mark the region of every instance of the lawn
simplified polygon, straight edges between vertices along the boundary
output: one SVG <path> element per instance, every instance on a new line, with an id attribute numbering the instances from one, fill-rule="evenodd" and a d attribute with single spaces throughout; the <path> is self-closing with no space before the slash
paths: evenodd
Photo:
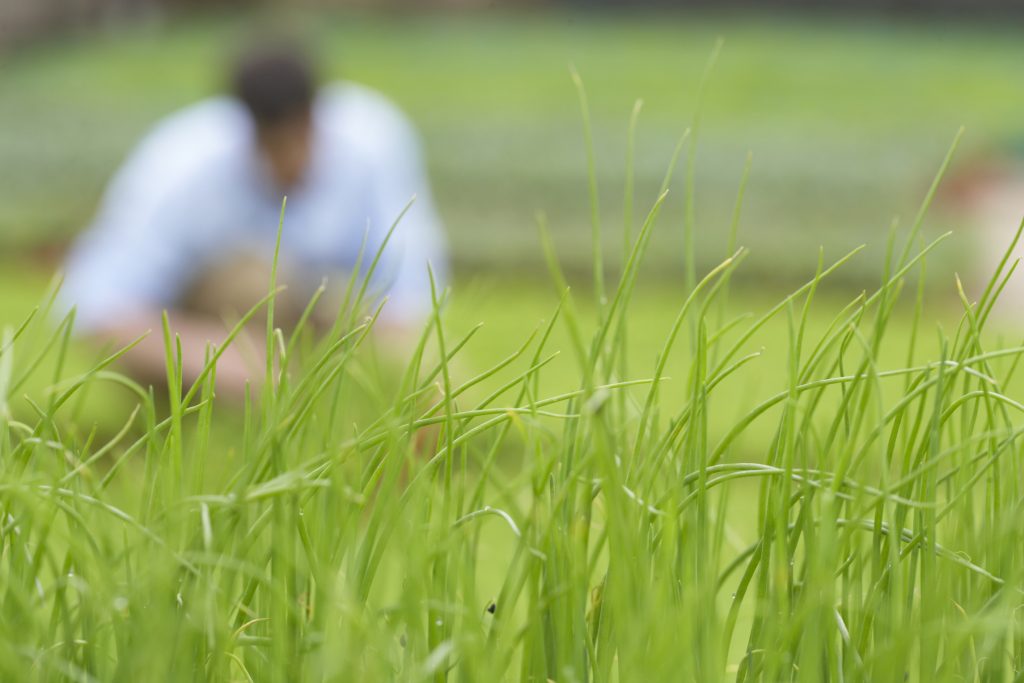
<path id="1" fill-rule="evenodd" d="M 321 343 L 267 336 L 279 362 L 242 410 L 216 398 L 213 372 L 192 389 L 181 385 L 171 346 L 168 357 L 170 393 L 157 396 L 108 370 L 111 359 L 67 350 L 48 319 L 5 328 L 0 349 L 0 503 L 4 510 L 0 666 L 4 678 L 31 680 L 182 680 L 905 680 L 1002 680 L 1019 674 L 1024 656 L 1018 636 L 1024 561 L 1020 553 L 1019 347 L 996 343 L 982 330 L 993 298 L 990 290 L 957 321 L 951 311 L 913 305 L 919 260 L 912 249 L 895 260 L 891 280 L 848 303 L 818 289 L 818 277 L 770 309 L 763 293 L 725 297 L 734 261 L 706 275 L 694 291 L 639 284 L 639 256 L 601 306 L 535 290 L 466 282 L 425 332 L 426 346 L 389 371 L 365 342 L 363 325 L 345 325 Z M 637 235 L 636 255 L 649 247 L 646 230 Z M 466 341 L 477 322 L 497 322 Z"/>
<path id="2" fill-rule="evenodd" d="M 1024 51 L 1010 33 L 991 27 L 920 26 L 714 18 L 487 14 L 466 17 L 338 17 L 317 26 L 332 70 L 382 88 L 411 112 L 423 134 L 458 268 L 420 347 L 396 364 L 385 360 L 355 316 L 324 340 L 266 332 L 273 363 L 243 406 L 216 395 L 214 365 L 194 387 L 182 386 L 172 342 L 168 344 L 168 388 L 144 388 L 118 374 L 115 357 L 75 341 L 45 311 L 21 325 L 44 298 L 53 268 L 19 250 L 67 236 L 88 217 L 105 177 L 138 134 L 163 112 L 212 91 L 219 77 L 211 68 L 236 28 L 211 18 L 66 41 L 11 56 L 0 72 L 0 391 L 0 676 L 3 680 L 446 681 L 1013 681 L 1024 675 L 1020 354 L 1012 323 L 988 319 L 995 292 L 973 277 L 961 301 L 951 266 L 967 262 L 970 242 L 963 234 L 926 247 L 954 219 L 939 206 L 917 227 L 914 216 L 960 122 L 969 125 L 965 156 L 1015 137 L 1021 94 L 1007 91 Z M 656 224 L 644 223 L 678 135 L 692 122 L 697 84 L 717 34 L 727 42 L 707 87 L 695 164 L 696 286 L 689 285 L 682 248 L 687 173 L 681 168 Z M 610 266 L 603 298 L 591 289 L 586 157 L 568 63 L 580 70 L 589 94 Z M 636 217 L 622 238 L 627 122 L 635 97 L 644 98 L 636 149 Z M 751 249 L 726 262 L 728 231 L 747 149 L 755 154 L 737 242 Z M 571 289 L 545 271 L 533 219 L 544 209 Z M 887 251 L 886 233 L 894 212 L 906 217 Z M 870 246 L 832 269 L 851 246 Z"/>

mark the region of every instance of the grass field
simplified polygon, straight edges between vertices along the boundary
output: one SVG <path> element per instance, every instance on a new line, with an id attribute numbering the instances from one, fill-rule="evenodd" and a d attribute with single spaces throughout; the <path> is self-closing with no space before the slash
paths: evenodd
<path id="1" fill-rule="evenodd" d="M 894 214 L 908 218 L 959 126 L 968 126 L 961 159 L 1018 141 L 1024 93 L 1012 86 L 1024 57 L 1024 48 L 1009 27 L 812 20 L 754 15 L 746 20 L 680 15 L 523 14 L 486 12 L 469 16 L 427 15 L 403 19 L 348 15 L 305 22 L 321 44 L 329 72 L 379 87 L 407 110 L 422 130 L 437 193 L 458 261 L 466 267 L 535 267 L 539 263 L 534 214 L 542 208 L 570 266 L 587 264 L 584 150 L 568 64 L 575 64 L 588 87 L 593 115 L 604 223 L 613 236 L 621 220 L 627 122 L 635 100 L 643 98 L 636 152 L 638 197 L 651 203 L 676 140 L 692 122 L 701 74 L 718 37 L 726 42 L 706 90 L 697 161 L 698 238 L 707 268 L 720 258 L 737 186 L 748 152 L 754 156 L 742 230 L 752 254 L 746 270 L 762 278 L 797 273 L 786 285 L 809 276 L 820 244 L 835 256 L 866 241 L 872 252 L 850 271 L 877 281 L 883 238 Z M 0 81 L 0 238 L 7 244 L 72 233 L 89 220 L 104 181 L 139 135 L 159 116 L 217 90 L 222 79 L 219 67 L 246 21 L 233 18 L 184 21 L 59 41 L 4 58 Z M 964 269 L 950 254 L 970 252 L 970 231 L 939 207 L 928 228 L 933 236 L 956 227 L 960 243 L 944 255 L 948 264 Z M 682 256 L 678 230 L 663 229 L 650 267 Z M 666 226 L 682 222 L 682 184 L 665 205 Z"/>
<path id="2" fill-rule="evenodd" d="M 213 19 L 43 46 L 10 58 L 0 73 L 0 174 L 0 437 L 0 680 L 50 681 L 222 680 L 227 681 L 1015 681 L 1024 677 L 1020 340 L 989 314 L 1009 264 L 960 300 L 951 266 L 965 262 L 969 238 L 930 242 L 953 219 L 940 211 L 913 219 L 959 123 L 971 126 L 963 154 L 1015 137 L 1021 94 L 1005 92 L 1024 51 L 1010 34 L 993 29 L 614 17 L 503 15 L 403 21 L 355 16 L 320 26 L 331 65 L 393 94 L 421 125 L 460 270 L 417 350 L 395 368 L 374 349 L 360 316 L 346 317 L 326 340 L 266 330 L 269 363 L 264 382 L 241 407 L 215 395 L 214 363 L 194 387 L 183 386 L 172 334 L 167 335 L 168 388 L 151 390 L 117 373 L 116 354 L 81 345 L 43 309 L 51 272 L 17 255 L 20 246 L 71 233 L 89 214 L 106 173 L 155 116 L 211 91 L 229 23 Z M 682 251 L 686 168 L 679 168 L 668 199 L 649 215 L 677 135 L 691 123 L 696 85 L 718 33 L 728 41 L 706 92 L 694 191 L 698 251 L 690 274 Z M 603 299 L 591 289 L 586 154 L 567 64 L 572 61 L 587 83 L 610 264 Z M 532 213 L 545 208 L 561 263 L 575 272 L 569 292 L 543 269 Z M 752 248 L 726 261 L 734 199 L 748 148 L 756 153 L 737 241 Z M 625 192 L 626 123 L 635 97 L 646 99 L 637 138 L 635 194 Z M 623 197 L 633 200 L 636 216 L 623 239 Z M 887 243 L 891 213 L 908 217 Z M 871 246 L 845 261 L 846 249 L 864 242 Z"/>
<path id="3" fill-rule="evenodd" d="M 729 281 L 743 254 L 722 263 L 667 306 L 650 307 L 638 282 L 654 219 L 637 233 L 626 269 L 601 306 L 563 296 L 538 319 L 523 305 L 504 316 L 481 354 L 467 322 L 504 301 L 501 292 L 466 286 L 463 307 L 437 313 L 405 368 L 388 371 L 366 345 L 367 324 L 354 315 L 323 341 L 276 333 L 269 313 L 266 384 L 239 410 L 215 398 L 214 356 L 197 385 L 183 387 L 172 335 L 166 334 L 169 390 L 164 398 L 109 370 L 118 353 L 91 363 L 69 357 L 66 325 L 55 334 L 46 314 L 6 329 L 0 341 L 0 503 L 3 507 L 0 669 L 8 680 L 418 680 L 700 680 L 1013 680 L 1022 671 L 1019 436 L 1022 405 L 1013 398 L 1022 346 L 993 345 L 983 330 L 1005 270 L 947 333 L 930 334 L 935 317 L 913 294 L 922 266 L 915 233 L 900 236 L 883 285 L 843 305 L 817 291 L 833 264 L 770 309 L 736 317 L 758 297 L 729 305 Z M 115 391 L 125 405 L 122 428 L 102 428 L 89 418 L 97 403 L 116 413 Z"/>

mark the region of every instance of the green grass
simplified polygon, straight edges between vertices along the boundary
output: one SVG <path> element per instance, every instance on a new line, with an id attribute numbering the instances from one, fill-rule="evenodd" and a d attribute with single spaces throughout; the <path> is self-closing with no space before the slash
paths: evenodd
<path id="1" fill-rule="evenodd" d="M 1018 365 L 1024 347 L 995 343 L 984 327 L 1009 263 L 974 303 L 963 297 L 959 320 L 924 304 L 923 273 L 943 244 L 921 242 L 921 217 L 889 238 L 880 286 L 843 301 L 823 287 L 858 254 L 820 261 L 814 275 L 794 293 L 765 309 L 762 296 L 740 301 L 729 280 L 745 266 L 745 250 L 650 301 L 658 286 L 639 278 L 660 221 L 658 201 L 642 223 L 625 220 L 630 255 L 620 272 L 604 269 L 600 249 L 594 249 L 595 291 L 581 296 L 565 288 L 557 255 L 548 253 L 555 293 L 542 319 L 510 304 L 485 345 L 469 323 L 512 295 L 483 283 L 452 298 L 436 291 L 434 316 L 403 368 L 390 368 L 368 341 L 371 323 L 347 315 L 327 339 L 274 331 L 270 296 L 266 346 L 277 360 L 241 410 L 216 398 L 215 353 L 198 384 L 183 387 L 173 333 L 165 329 L 169 389 L 159 396 L 110 370 L 119 352 L 84 365 L 64 322 L 54 331 L 45 309 L 0 334 L 0 674 L 6 680 L 218 680 L 621 681 L 1016 680 L 1024 669 L 1020 615 L 1023 581 Z M 115 430 L 95 425 L 88 411 L 115 393 L 131 405 Z"/>
<path id="2" fill-rule="evenodd" d="M 1012 135 L 1018 96 L 1002 92 L 1020 48 L 1011 36 L 965 28 L 636 19 L 504 15 L 496 19 L 390 21 L 358 16 L 323 29 L 344 49 L 350 74 L 392 92 L 422 126 L 457 255 L 464 263 L 487 264 L 500 250 L 539 264 L 533 208 L 546 207 L 552 277 L 531 284 L 463 268 L 412 357 L 394 368 L 348 316 L 330 337 L 266 335 L 282 369 L 242 407 L 216 397 L 214 372 L 193 388 L 180 386 L 173 335 L 168 335 L 168 389 L 153 391 L 117 374 L 114 358 L 77 342 L 43 310 L 48 273 L 6 256 L 0 267 L 0 674 L 3 680 L 374 680 L 1013 681 L 1024 675 L 1022 628 L 1020 345 L 986 318 L 996 288 L 954 300 L 918 287 L 929 276 L 951 292 L 963 240 L 928 246 L 949 218 L 916 220 L 917 203 L 956 125 L 965 120 L 989 140 Z M 50 46 L 13 58 L 0 73 L 0 144 L 0 229 L 65 232 L 86 216 L 106 173 L 150 119 L 211 89 L 210 63 L 229 28 L 214 21 Z M 672 182 L 663 179 L 717 32 L 728 40 L 705 92 L 697 152 L 686 147 Z M 586 154 L 566 65 L 571 60 L 584 78 L 593 141 L 589 206 Z M 807 277 L 794 294 L 776 296 L 758 273 L 788 268 Z M 756 151 L 737 236 L 729 229 L 747 148 Z M 590 274 L 567 292 L 560 266 Z M 886 241 L 890 207 L 909 217 Z M 647 99 L 634 128 L 626 125 L 636 96 Z M 690 229 L 696 246 L 691 270 L 681 248 Z M 847 259 L 842 248 L 864 241 L 872 247 Z M 605 243 L 595 250 L 586 234 L 598 224 Z M 664 182 L 671 194 L 645 221 Z M 866 283 L 864 295 L 835 283 Z"/>

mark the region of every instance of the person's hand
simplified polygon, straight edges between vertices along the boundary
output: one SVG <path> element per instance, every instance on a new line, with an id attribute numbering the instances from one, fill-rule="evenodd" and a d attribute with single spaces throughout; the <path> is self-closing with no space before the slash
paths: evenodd
<path id="1" fill-rule="evenodd" d="M 123 346 L 131 343 L 148 330 L 148 335 L 122 357 L 121 364 L 128 374 L 145 383 L 167 387 L 167 365 L 165 344 L 162 332 L 162 318 L 159 314 L 141 313 L 128 316 L 117 324 L 94 332 L 94 337 Z M 215 394 L 236 402 L 244 399 L 247 386 L 258 392 L 265 379 L 265 352 L 244 331 L 223 351 L 216 363 Z M 212 345 L 220 345 L 229 334 L 225 326 L 208 319 L 176 312 L 169 315 L 172 333 L 180 337 L 183 388 L 186 392 L 203 374 Z"/>

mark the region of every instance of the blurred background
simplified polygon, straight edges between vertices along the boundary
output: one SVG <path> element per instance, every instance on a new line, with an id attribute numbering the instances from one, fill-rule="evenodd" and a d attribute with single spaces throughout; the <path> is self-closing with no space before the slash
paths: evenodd
<path id="1" fill-rule="evenodd" d="M 533 286 L 548 292 L 535 215 L 544 211 L 570 276 L 582 281 L 589 271 L 590 239 L 585 147 L 569 66 L 574 64 L 586 84 L 592 112 L 603 223 L 612 259 L 621 248 L 628 120 L 636 99 L 644 100 L 637 133 L 635 225 L 653 201 L 677 139 L 694 121 L 701 75 L 719 37 L 725 42 L 704 94 L 695 162 L 697 261 L 702 270 L 724 259 L 735 198 L 748 153 L 753 161 L 739 226 L 739 242 L 753 252 L 736 277 L 755 296 L 774 296 L 813 274 L 820 247 L 829 261 L 861 243 L 869 249 L 837 274 L 836 283 L 856 291 L 876 284 L 883 270 L 885 237 L 894 219 L 909 225 L 958 128 L 967 130 L 949 177 L 926 224 L 926 237 L 954 229 L 954 238 L 928 262 L 937 301 L 955 300 L 952 272 L 974 274 L 1013 233 L 1015 218 L 996 231 L 980 225 L 972 201 L 978 185 L 999 183 L 1014 214 L 1016 156 L 1024 138 L 1024 45 L 1019 30 L 1024 4 L 993 0 L 879 0 L 832 3 L 827 13 L 810 2 L 651 2 L 596 0 L 505 2 L 497 0 L 327 0 L 283 7 L 239 0 L 0 0 L 0 324 L 13 321 L 37 303 L 70 238 L 88 223 L 109 177 L 138 138 L 159 118 L 222 88 L 224 58 L 250 25 L 275 23 L 308 33 L 322 52 L 329 76 L 359 81 L 385 92 L 411 116 L 422 134 L 437 199 L 450 237 L 457 280 L 466 292 L 462 311 L 488 303 L 499 318 L 510 304 L 528 309 Z M 684 176 L 680 168 L 659 227 L 645 277 L 652 287 L 678 293 L 683 259 Z M 654 293 L 647 303 L 656 318 L 660 305 Z"/>

